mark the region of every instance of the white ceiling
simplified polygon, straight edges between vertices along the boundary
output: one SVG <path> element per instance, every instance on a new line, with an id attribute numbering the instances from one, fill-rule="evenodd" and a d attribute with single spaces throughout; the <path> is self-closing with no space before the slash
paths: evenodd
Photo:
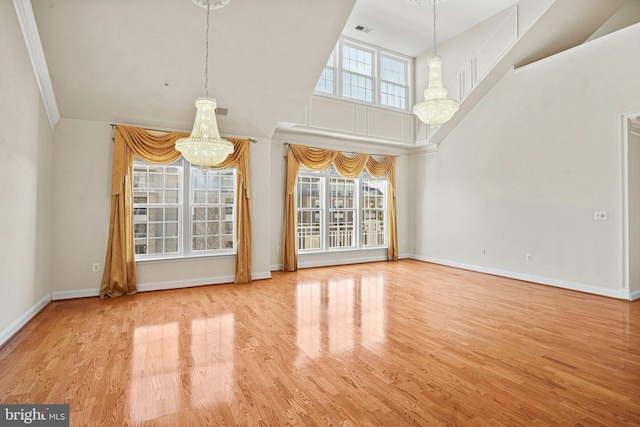
<path id="1" fill-rule="evenodd" d="M 150 127 L 189 130 L 193 123 L 195 98 L 204 96 L 204 44 L 206 11 L 187 0 L 111 0 L 107 1 L 37 0 L 32 3 L 61 117 L 131 124 Z M 343 28 L 346 35 L 412 56 L 431 49 L 432 8 L 411 4 L 406 0 L 238 0 L 234 0 L 225 7 L 211 12 L 209 92 L 228 113 L 226 117 L 217 117 L 222 135 L 270 137 L 280 122 L 294 122 L 300 119 L 320 73 Z M 518 1 L 514 0 L 448 0 L 438 6 L 438 42 L 452 37 Z M 356 24 L 374 28 L 368 35 L 352 29 Z"/>
<path id="2" fill-rule="evenodd" d="M 404 0 L 358 0 L 343 30 L 343 35 L 413 57 L 433 48 L 433 5 L 420 5 Z M 448 0 L 436 5 L 436 21 L 437 43 L 442 43 L 469 29 L 482 21 L 515 4 L 519 0 Z M 365 33 L 354 28 L 359 25 L 373 29 L 373 31 Z"/>

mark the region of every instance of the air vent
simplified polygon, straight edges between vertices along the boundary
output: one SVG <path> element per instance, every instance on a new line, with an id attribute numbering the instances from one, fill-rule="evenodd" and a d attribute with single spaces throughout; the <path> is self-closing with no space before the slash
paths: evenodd
<path id="1" fill-rule="evenodd" d="M 215 113 L 217 114 L 215 115 L 226 116 L 228 113 L 228 109 L 224 108 L 216 108 Z"/>
<path id="2" fill-rule="evenodd" d="M 367 27 L 359 25 L 355 27 L 356 30 L 361 31 L 365 33 L 368 33 L 372 31 L 374 29 L 372 28 Z"/>

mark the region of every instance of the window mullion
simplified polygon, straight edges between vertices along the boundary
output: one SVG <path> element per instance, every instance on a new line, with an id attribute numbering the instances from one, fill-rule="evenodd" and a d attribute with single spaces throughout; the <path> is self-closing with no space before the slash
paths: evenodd
<path id="1" fill-rule="evenodd" d="M 180 239 L 181 253 L 186 256 L 191 255 L 191 244 L 192 238 L 191 233 L 193 229 L 192 221 L 193 219 L 193 198 L 191 165 L 183 157 L 182 159 L 183 172 L 181 176 L 180 189 L 182 192 L 181 202 L 182 200 L 182 207 L 180 210 L 182 230 L 182 238 Z"/>

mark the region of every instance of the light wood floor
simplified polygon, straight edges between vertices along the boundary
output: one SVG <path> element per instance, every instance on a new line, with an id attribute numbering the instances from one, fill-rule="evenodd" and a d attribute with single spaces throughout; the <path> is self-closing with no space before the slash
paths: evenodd
<path id="1" fill-rule="evenodd" d="M 300 270 L 296 273 L 274 272 L 273 278 L 248 285 L 219 285 L 171 291 L 148 292 L 112 300 L 93 298 L 52 302 L 0 351 L 0 403 L 70 403 L 71 426 L 99 425 L 208 426 L 230 425 L 439 426 L 640 426 L 640 303 L 631 303 L 408 260 L 351 266 Z"/>

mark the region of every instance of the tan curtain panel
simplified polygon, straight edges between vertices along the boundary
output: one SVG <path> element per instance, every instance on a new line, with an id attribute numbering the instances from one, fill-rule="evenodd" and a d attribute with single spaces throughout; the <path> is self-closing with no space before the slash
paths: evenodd
<path id="1" fill-rule="evenodd" d="M 125 294 L 136 294 L 135 260 L 133 234 L 132 201 L 132 168 L 134 156 L 138 156 L 146 161 L 158 164 L 165 164 L 175 162 L 181 155 L 175 148 L 175 140 L 189 135 L 177 132 L 153 132 L 140 128 L 117 125 L 115 133 L 112 178 L 110 223 L 108 234 L 108 242 L 100 293 L 101 299 L 107 296 L 115 297 Z M 238 180 L 237 187 L 237 250 L 235 283 L 243 283 L 251 281 L 251 241 L 250 196 L 248 172 L 249 141 L 241 139 L 229 139 L 234 145 L 234 153 L 216 168 L 236 167 Z"/>
<path id="2" fill-rule="evenodd" d="M 287 159 L 287 176 L 285 202 L 284 225 L 282 266 L 284 271 L 297 271 L 296 222 L 295 187 L 300 165 L 312 170 L 321 171 L 333 164 L 341 175 L 347 178 L 353 178 L 357 176 L 365 169 L 374 177 L 380 177 L 387 176 L 389 193 L 388 200 L 388 260 L 398 260 L 396 200 L 395 179 L 395 168 L 396 160 L 395 156 L 386 156 L 381 161 L 377 161 L 369 154 L 357 154 L 353 157 L 349 157 L 338 151 L 306 147 L 291 144 Z"/>

